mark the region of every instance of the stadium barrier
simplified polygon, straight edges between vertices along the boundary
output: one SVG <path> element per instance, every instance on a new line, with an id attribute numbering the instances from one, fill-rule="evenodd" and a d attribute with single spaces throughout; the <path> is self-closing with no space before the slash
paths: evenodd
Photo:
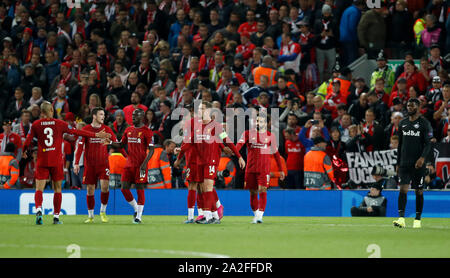
<path id="1" fill-rule="evenodd" d="M 369 190 L 316 191 L 294 190 L 283 190 L 276 189 L 268 191 L 268 200 L 265 215 L 270 216 L 340 216 L 349 217 L 351 206 L 358 206 Z M 153 190 L 145 190 L 146 200 L 144 215 L 187 215 L 187 190 L 181 189 L 155 189 Z M 0 214 L 21 214 L 26 215 L 35 213 L 34 190 L 0 190 Z M 225 215 L 232 216 L 248 216 L 252 215 L 249 203 L 249 192 L 245 190 L 218 190 L 219 197 L 225 209 Z M 450 217 L 450 191 L 424 191 L 424 208 L 423 217 L 434 217 L 443 218 Z M 62 214 L 73 215 L 87 215 L 86 190 L 67 190 L 62 193 Z M 108 215 L 132 215 L 132 209 L 123 196 L 120 189 L 111 190 L 107 211 Z M 387 217 L 398 217 L 397 208 L 398 190 L 384 190 L 383 195 L 388 199 L 387 206 Z M 53 202 L 53 191 L 44 191 L 43 198 L 43 206 L 44 214 L 52 214 Z M 406 218 L 415 216 L 415 193 L 411 190 L 408 194 L 408 200 L 406 210 Z M 99 214 L 100 204 L 100 191 L 96 189 L 95 196 L 96 200 L 95 213 Z M 136 197 L 135 190 L 131 190 Z"/>

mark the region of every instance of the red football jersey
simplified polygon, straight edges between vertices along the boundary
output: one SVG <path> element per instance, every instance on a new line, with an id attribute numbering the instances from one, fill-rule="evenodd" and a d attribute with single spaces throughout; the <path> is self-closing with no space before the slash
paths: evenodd
<path id="1" fill-rule="evenodd" d="M 197 165 L 213 165 L 217 164 L 220 159 L 220 144 L 222 143 L 231 149 L 238 158 L 241 157 L 236 147 L 227 136 L 223 129 L 222 125 L 215 121 L 211 121 L 206 124 L 202 123 L 194 126 L 194 142 L 196 149 Z"/>
<path id="2" fill-rule="evenodd" d="M 75 160 L 74 164 L 78 164 L 84 149 L 84 163 L 85 167 L 91 167 L 91 166 L 108 168 L 109 163 L 108 160 L 109 155 L 108 151 L 107 146 L 103 143 L 101 138 L 86 138 L 82 137 L 78 142 L 75 153 Z M 107 133 L 111 134 L 110 140 L 116 143 L 117 139 L 111 128 L 103 124 L 99 128 L 95 128 L 90 124 L 85 126 L 82 130 L 83 130 L 95 133 L 99 132 L 103 130 Z"/>
<path id="3" fill-rule="evenodd" d="M 197 125 L 201 125 L 201 119 L 197 117 L 194 117 L 187 121 L 186 121 L 184 126 L 183 133 L 183 142 L 181 146 L 182 152 L 181 151 L 179 158 L 180 156 L 181 158 L 184 153 L 186 164 L 187 165 L 193 165 L 197 163 L 197 157 L 196 148 L 194 144 L 193 145 L 193 140 L 192 136 L 195 123 L 197 121 Z"/>
<path id="4" fill-rule="evenodd" d="M 128 155 L 126 164 L 124 168 L 133 168 L 140 167 L 144 161 L 147 155 L 148 146 L 153 143 L 153 132 L 145 125 L 137 129 L 135 126 L 128 127 L 125 131 L 122 138 L 122 143 L 127 144 L 128 148 Z"/>
<path id="5" fill-rule="evenodd" d="M 303 170 L 303 165 L 305 152 L 306 152 L 305 148 L 301 142 L 299 141 L 295 141 L 286 140 L 285 145 L 285 151 L 287 155 L 286 166 L 287 166 L 287 170 Z"/>
<path id="6" fill-rule="evenodd" d="M 248 155 L 247 153 L 247 160 L 246 173 L 260 173 L 266 175 L 270 173 L 271 160 L 271 155 L 274 154 L 275 158 L 280 169 L 281 169 L 281 162 L 279 153 L 277 149 L 275 136 L 268 131 L 261 133 L 254 130 L 246 130 L 242 135 L 240 140 L 238 142 L 237 147 L 238 151 L 244 144 L 247 146 Z"/>
<path id="7" fill-rule="evenodd" d="M 51 118 L 53 119 L 40 119 L 33 122 L 30 131 L 24 144 L 25 148 L 30 144 L 33 138 L 37 138 L 38 149 L 37 158 L 37 163 L 38 167 L 54 167 L 62 165 L 64 161 L 63 160 L 62 148 L 63 144 L 63 134 L 66 133 L 82 136 L 91 137 L 95 137 L 95 133 L 73 129 L 70 129 L 68 123 L 61 120 Z"/>

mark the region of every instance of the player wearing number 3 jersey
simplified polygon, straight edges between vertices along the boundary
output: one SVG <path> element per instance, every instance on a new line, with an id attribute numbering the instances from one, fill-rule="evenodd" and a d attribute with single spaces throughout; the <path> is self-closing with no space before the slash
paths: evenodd
<path id="1" fill-rule="evenodd" d="M 69 128 L 68 123 L 53 118 L 54 110 L 50 102 L 45 101 L 41 105 L 41 119 L 35 121 L 32 125 L 30 131 L 24 144 L 24 151 L 31 145 L 33 139 L 37 138 L 38 149 L 35 176 L 36 180 L 35 205 L 37 210 L 36 217 L 36 224 L 42 224 L 42 204 L 43 200 L 42 193 L 46 183 L 50 176 L 53 182 L 54 195 L 53 199 L 54 211 L 54 224 L 62 224 L 59 220 L 59 215 L 62 201 L 61 188 L 62 181 L 64 177 L 63 167 L 64 163 L 62 153 L 63 134 L 65 133 L 88 137 L 109 138 L 112 136 L 102 131 L 96 133 L 78 130 Z"/>

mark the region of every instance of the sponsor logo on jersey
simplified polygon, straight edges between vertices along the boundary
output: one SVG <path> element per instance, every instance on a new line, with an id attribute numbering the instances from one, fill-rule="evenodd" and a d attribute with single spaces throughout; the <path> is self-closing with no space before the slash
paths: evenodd
<path id="1" fill-rule="evenodd" d="M 416 131 L 408 130 L 410 131 L 405 132 L 407 131 L 403 131 L 403 136 L 409 136 L 420 137 L 420 131 Z"/>

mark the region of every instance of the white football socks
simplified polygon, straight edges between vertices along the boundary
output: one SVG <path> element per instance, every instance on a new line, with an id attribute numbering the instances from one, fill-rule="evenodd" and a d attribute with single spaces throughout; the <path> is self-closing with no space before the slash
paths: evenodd
<path id="1" fill-rule="evenodd" d="M 144 209 L 144 205 L 137 205 L 137 214 L 136 218 L 140 220 L 141 220 L 142 214 Z"/>
<path id="2" fill-rule="evenodd" d="M 194 218 L 194 208 L 188 208 L 188 220 L 193 220 Z"/>
<path id="3" fill-rule="evenodd" d="M 138 209 L 138 207 L 137 203 L 135 199 L 131 200 L 133 201 L 128 202 L 133 208 L 136 213 Z"/>

